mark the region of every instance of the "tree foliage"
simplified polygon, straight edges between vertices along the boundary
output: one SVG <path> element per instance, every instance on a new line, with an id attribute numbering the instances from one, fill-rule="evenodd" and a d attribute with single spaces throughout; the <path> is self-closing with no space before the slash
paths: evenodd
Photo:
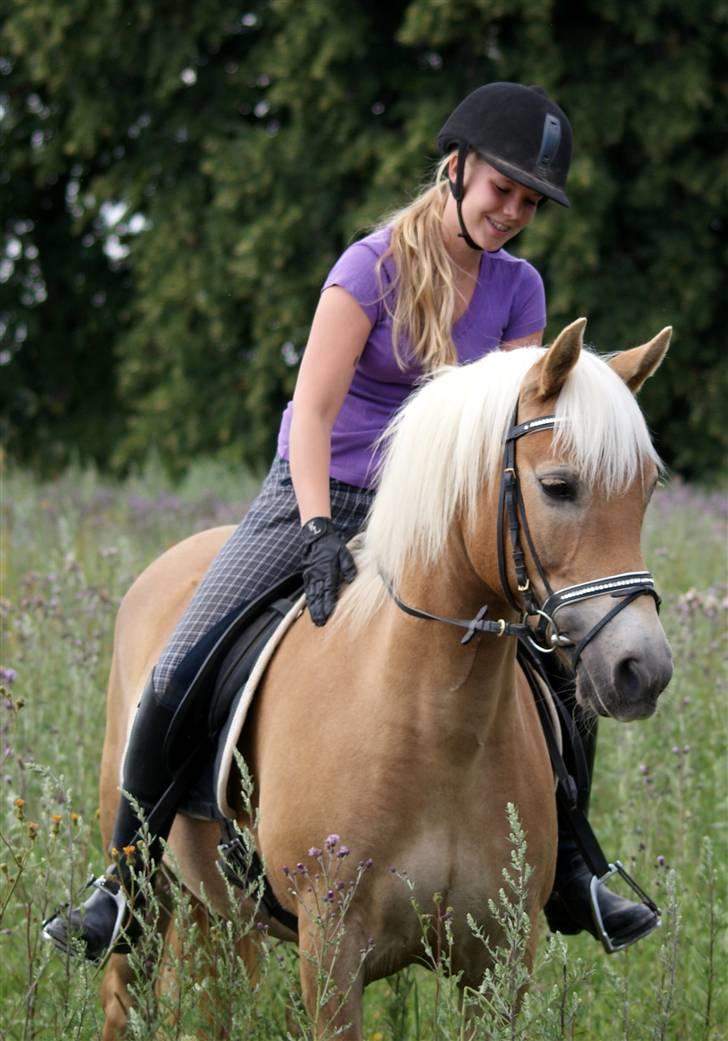
<path id="1" fill-rule="evenodd" d="M 549 296 L 549 336 L 578 315 L 589 316 L 588 336 L 603 351 L 640 343 L 669 323 L 676 328 L 668 363 L 643 392 L 643 405 L 667 463 L 690 476 L 707 476 L 723 463 L 719 400 L 726 387 L 721 285 L 726 267 L 726 63 L 726 2 L 654 0 L 640 6 L 621 0 L 349 0 L 250 0 L 242 10 L 219 0 L 182 5 L 166 0 L 6 0 L 0 63 L 0 135 L 2 150 L 0 213 L 5 248 L 0 256 L 0 389 L 4 438 L 13 457 L 55 467 L 73 454 L 124 469 L 153 449 L 176 471 L 199 453 L 219 454 L 263 466 L 271 455 L 281 407 L 290 394 L 321 281 L 345 244 L 414 192 L 434 161 L 436 131 L 461 95 L 483 82 L 502 78 L 543 84 L 566 109 L 575 127 L 576 155 L 569 187 L 572 211 L 546 206 L 516 247 L 543 271 Z"/>

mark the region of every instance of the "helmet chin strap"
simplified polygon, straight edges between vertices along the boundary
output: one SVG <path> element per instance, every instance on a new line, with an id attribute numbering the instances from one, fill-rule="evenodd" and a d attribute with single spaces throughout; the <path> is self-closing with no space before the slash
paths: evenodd
<path id="1" fill-rule="evenodd" d="M 474 241 L 468 232 L 462 214 L 462 201 L 464 194 L 464 168 L 469 148 L 462 143 L 459 147 L 456 175 L 456 181 L 449 180 L 450 190 L 456 202 L 457 215 L 460 228 L 459 237 L 463 238 L 466 244 L 475 251 L 482 252 L 483 248 Z"/>

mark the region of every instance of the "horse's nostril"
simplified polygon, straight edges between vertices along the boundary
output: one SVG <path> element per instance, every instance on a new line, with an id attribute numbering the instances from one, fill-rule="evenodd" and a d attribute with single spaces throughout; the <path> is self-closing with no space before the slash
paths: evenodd
<path id="1" fill-rule="evenodd" d="M 651 695 L 650 685 L 644 676 L 635 658 L 626 658 L 618 663 L 615 669 L 615 687 L 621 697 L 630 702 L 646 695 Z"/>

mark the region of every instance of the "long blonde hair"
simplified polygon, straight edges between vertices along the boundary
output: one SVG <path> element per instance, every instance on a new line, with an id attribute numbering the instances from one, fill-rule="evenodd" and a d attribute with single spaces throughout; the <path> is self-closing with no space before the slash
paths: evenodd
<path id="1" fill-rule="evenodd" d="M 456 294 L 453 263 L 445 245 L 442 227 L 444 213 L 449 191 L 446 172 L 449 159 L 448 155 L 439 162 L 432 180 L 410 204 L 390 214 L 379 223 L 378 228 L 392 227 L 390 245 L 377 262 L 377 276 L 383 284 L 383 265 L 391 256 L 395 270 L 393 279 L 386 289 L 382 288 L 382 299 L 392 319 L 394 356 L 400 369 L 407 367 L 400 348 L 404 337 L 409 341 L 412 354 L 428 372 L 442 365 L 457 363 L 457 355 L 452 336 L 452 328 L 456 306 Z"/>

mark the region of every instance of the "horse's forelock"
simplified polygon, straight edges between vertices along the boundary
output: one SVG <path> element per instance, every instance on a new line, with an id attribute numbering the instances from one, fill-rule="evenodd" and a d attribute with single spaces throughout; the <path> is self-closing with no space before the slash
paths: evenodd
<path id="1" fill-rule="evenodd" d="M 558 420 L 555 433 L 555 445 L 564 450 L 583 479 L 591 486 L 601 488 L 609 495 L 617 494 L 631 484 L 648 460 L 660 469 L 661 463 L 652 443 L 643 415 L 633 394 L 619 376 L 608 366 L 603 358 L 588 350 L 583 350 L 578 364 L 569 376 L 558 399 L 555 412 Z"/>

